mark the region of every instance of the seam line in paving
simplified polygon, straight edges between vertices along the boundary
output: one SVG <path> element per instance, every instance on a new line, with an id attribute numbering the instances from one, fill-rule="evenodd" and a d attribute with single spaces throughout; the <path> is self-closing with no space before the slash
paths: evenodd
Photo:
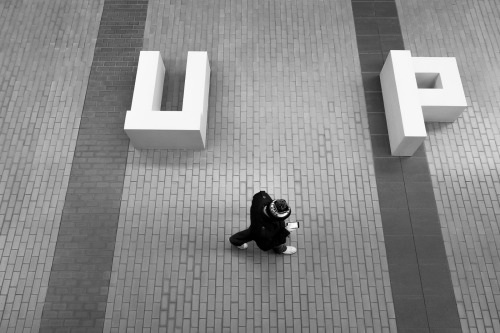
<path id="1" fill-rule="evenodd" d="M 41 323 L 41 332 L 71 332 L 75 331 L 102 332 L 112 266 L 129 143 L 123 127 L 126 112 L 130 107 L 134 86 L 138 57 L 143 45 L 144 28 L 147 12 L 148 0 L 105 0 L 104 4 L 86 93 L 65 202 L 62 215 Z"/>
<path id="2" fill-rule="evenodd" d="M 412 157 L 397 157 L 391 156 L 379 75 L 389 50 L 405 49 L 395 1 L 352 1 L 359 55 L 368 115 L 378 193 L 396 318 L 397 330 L 411 330 L 432 331 L 436 329 L 446 329 L 454 331 L 461 331 L 461 327 L 447 259 L 427 160 L 423 144 Z"/>

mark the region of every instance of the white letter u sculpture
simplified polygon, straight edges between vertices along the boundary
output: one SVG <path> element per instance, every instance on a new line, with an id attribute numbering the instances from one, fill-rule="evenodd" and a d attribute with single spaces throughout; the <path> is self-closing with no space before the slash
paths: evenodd
<path id="1" fill-rule="evenodd" d="M 210 79 L 210 67 L 207 52 L 188 52 L 182 112 L 159 111 L 162 97 L 165 68 L 159 51 L 141 51 L 138 66 L 131 109 L 127 111 L 124 128 L 134 147 L 138 149 L 186 149 L 201 150 L 205 148 L 206 142 L 207 117 Z"/>

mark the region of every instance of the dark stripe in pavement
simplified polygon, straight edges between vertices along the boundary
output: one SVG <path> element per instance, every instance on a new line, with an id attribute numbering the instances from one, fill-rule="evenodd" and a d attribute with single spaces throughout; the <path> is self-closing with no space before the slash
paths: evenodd
<path id="1" fill-rule="evenodd" d="M 111 273 L 129 143 L 123 128 L 126 111 L 130 108 L 139 53 L 143 45 L 144 28 L 147 14 L 148 0 L 105 0 L 78 134 L 66 198 L 61 220 L 41 323 L 41 332 L 102 332 Z"/>
<path id="2" fill-rule="evenodd" d="M 424 145 L 411 157 L 397 157 L 391 156 L 379 76 L 385 59 L 390 50 L 404 49 L 404 45 L 395 1 L 360 1 L 352 0 L 352 4 L 370 130 L 379 200 L 397 325 L 398 331 L 427 332 L 442 328 L 448 332 L 460 332 L 461 327 L 447 259 Z"/>

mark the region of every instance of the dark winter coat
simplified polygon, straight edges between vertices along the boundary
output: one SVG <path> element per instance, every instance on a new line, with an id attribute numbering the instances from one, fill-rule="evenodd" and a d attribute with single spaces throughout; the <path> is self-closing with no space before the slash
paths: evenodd
<path id="1" fill-rule="evenodd" d="M 265 191 L 261 191 L 254 195 L 250 211 L 250 215 L 251 223 L 250 228 L 253 238 L 257 245 L 261 250 L 266 251 L 283 244 L 286 242 L 286 237 L 290 235 L 289 231 L 285 229 L 285 222 L 273 219 L 264 213 L 264 208 L 273 200 Z"/>

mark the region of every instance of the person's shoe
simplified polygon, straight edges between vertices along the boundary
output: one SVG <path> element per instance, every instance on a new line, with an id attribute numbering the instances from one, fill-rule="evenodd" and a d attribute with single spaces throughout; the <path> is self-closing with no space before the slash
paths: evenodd
<path id="1" fill-rule="evenodd" d="M 246 243 L 243 244 L 239 246 L 236 247 L 239 249 L 244 250 L 248 248 L 248 244 Z"/>
<path id="2" fill-rule="evenodd" d="M 288 254 L 289 255 L 293 254 L 297 252 L 297 249 L 296 248 L 291 246 L 287 246 L 286 250 L 282 253 L 284 254 Z"/>

